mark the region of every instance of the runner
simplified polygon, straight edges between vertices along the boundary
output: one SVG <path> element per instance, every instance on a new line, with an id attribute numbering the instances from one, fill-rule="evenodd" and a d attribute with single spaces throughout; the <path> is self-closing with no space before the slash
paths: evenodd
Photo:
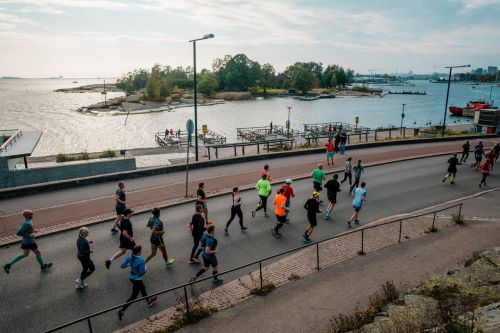
<path id="1" fill-rule="evenodd" d="M 467 142 L 462 146 L 462 155 L 459 164 L 466 163 L 467 157 L 468 159 L 470 149 L 470 145 L 469 141 L 465 141 Z"/>
<path id="2" fill-rule="evenodd" d="M 283 226 L 284 223 L 286 223 L 286 198 L 284 195 L 285 190 L 284 188 L 280 188 L 274 200 L 275 210 L 275 214 L 277 219 L 275 227 L 271 229 L 272 233 L 275 238 L 281 237 L 282 233 L 279 233 L 279 229 Z"/>
<path id="3" fill-rule="evenodd" d="M 495 152 L 495 162 L 497 161 L 500 155 L 500 144 L 498 143 L 496 143 L 493 149 Z"/>
<path id="4" fill-rule="evenodd" d="M 112 233 L 116 233 L 119 231 L 115 228 L 120 225 L 118 225 L 123 216 L 123 213 L 126 208 L 126 203 L 125 184 L 122 180 L 118 184 L 118 188 L 116 191 L 115 196 L 115 200 L 116 204 L 115 207 L 116 213 L 117 215 L 114 222 L 115 222 L 111 230 Z"/>
<path id="5" fill-rule="evenodd" d="M 284 183 L 283 187 L 285 190 L 284 194 L 287 199 L 285 206 L 287 208 L 285 216 L 286 220 L 286 223 L 289 223 L 289 219 L 288 217 L 290 208 L 291 200 L 292 197 L 295 197 L 294 192 L 294 191 L 291 185 L 293 181 L 293 180 L 288 178 L 288 179 L 285 180 L 285 185 Z"/>
<path id="6" fill-rule="evenodd" d="M 192 233 L 194 244 L 191 253 L 190 257 L 189 264 L 200 264 L 198 257 L 201 252 L 195 254 L 196 250 L 200 247 L 200 242 L 204 234 L 205 230 L 205 221 L 202 215 L 203 209 L 203 205 L 197 205 L 195 214 L 192 217 L 191 223 L 193 227 L 192 229 Z"/>
<path id="7" fill-rule="evenodd" d="M 366 184 L 363 180 L 360 185 L 361 187 L 356 188 L 352 195 L 354 197 L 353 202 L 354 213 L 353 214 L 347 223 L 350 228 L 351 226 L 351 222 L 353 221 L 357 224 L 359 223 L 358 216 L 362 206 L 363 202 L 366 202 L 366 195 L 367 193 L 365 189 Z"/>
<path id="8" fill-rule="evenodd" d="M 347 141 L 347 136 L 346 132 L 343 131 L 341 134 L 340 141 L 340 154 L 344 155 L 345 153 Z"/>
<path id="9" fill-rule="evenodd" d="M 208 224 L 206 225 L 210 224 L 210 223 L 208 219 L 208 212 L 206 195 L 204 191 L 204 183 L 200 181 L 199 186 L 197 192 L 197 200 L 195 204 L 196 205 L 202 205 L 203 209 L 204 216 L 205 218 L 205 222 Z"/>
<path id="10" fill-rule="evenodd" d="M 480 166 L 484 152 L 483 146 L 481 140 L 477 146 L 476 144 L 474 151 L 475 161 L 471 166 L 471 168 L 475 168 L 477 171 L 480 167 Z"/>
<path id="11" fill-rule="evenodd" d="M 21 245 L 21 249 L 23 249 L 23 253 L 18 255 L 12 260 L 8 263 L 3 266 L 4 271 L 8 274 L 10 273 L 10 270 L 14 264 L 23 259 L 27 257 L 31 251 L 36 255 L 36 259 L 39 264 L 42 271 L 49 270 L 53 263 L 45 263 L 42 256 L 40 251 L 35 241 L 35 236 L 37 232 L 33 227 L 33 219 L 34 215 L 33 211 L 29 210 L 24 210 L 22 214 L 24 218 L 24 220 L 21 226 L 17 231 L 16 235 L 22 237 Z"/>
<path id="12" fill-rule="evenodd" d="M 312 193 L 312 197 L 307 200 L 304 207 L 307 211 L 307 216 L 309 224 L 306 230 L 303 235 L 304 243 L 311 243 L 310 237 L 314 229 L 317 225 L 317 221 L 316 214 L 321 212 L 319 208 L 320 207 L 319 200 L 320 193 L 316 191 Z"/>
<path id="13" fill-rule="evenodd" d="M 359 159 L 356 165 L 355 165 L 353 169 L 354 171 L 354 178 L 355 178 L 354 182 L 351 186 L 349 191 L 349 195 L 351 195 L 351 194 L 355 188 L 359 186 L 362 173 L 364 173 L 364 168 L 362 165 L 362 161 L 360 160 Z"/>
<path id="14" fill-rule="evenodd" d="M 333 167 L 334 163 L 333 161 L 334 153 L 334 146 L 331 139 L 328 139 L 328 143 L 326 145 L 325 143 L 326 151 L 326 157 L 328 165 L 330 165 L 330 160 L 331 162 Z"/>
<path id="15" fill-rule="evenodd" d="M 450 184 L 455 184 L 454 180 L 456 176 L 457 170 L 457 164 L 459 163 L 458 161 L 457 154 L 454 154 L 447 162 L 449 165 L 447 171 L 447 175 L 443 178 L 442 182 L 444 183 L 447 179 L 447 178 L 451 176 L 451 180 Z"/>
<path id="16" fill-rule="evenodd" d="M 269 172 L 269 165 L 267 164 L 265 164 L 263 168 L 263 170 L 261 170 L 260 174 L 260 178 L 258 179 L 262 179 L 264 174 L 265 175 L 267 176 L 267 180 L 270 181 L 271 181 L 271 178 Z"/>
<path id="17" fill-rule="evenodd" d="M 255 187 L 258 190 L 260 201 L 256 209 L 252 211 L 252 217 L 254 218 L 256 214 L 256 212 L 263 208 L 264 211 L 264 216 L 266 217 L 270 216 L 267 213 L 267 201 L 269 196 L 271 192 L 271 187 L 270 183 L 267 179 L 267 174 L 264 174 L 260 177 L 262 177 L 257 183 Z"/>
<path id="18" fill-rule="evenodd" d="M 492 164 L 488 160 L 486 161 L 481 166 L 482 178 L 480 184 L 479 183 L 479 188 L 483 187 L 482 186 L 482 185 L 487 186 L 486 179 L 490 172 L 492 167 Z"/>
<path id="19" fill-rule="evenodd" d="M 350 187 L 352 184 L 352 165 L 351 160 L 352 162 L 352 157 L 349 157 L 346 161 L 344 165 L 344 179 L 340 182 L 342 183 L 346 181 L 348 178 L 349 182 Z"/>
<path id="20" fill-rule="evenodd" d="M 244 231 L 248 229 L 247 227 L 243 225 L 243 214 L 241 209 L 241 205 L 242 201 L 240 196 L 238 187 L 233 187 L 232 195 L 231 216 L 227 223 L 225 228 L 224 231 L 225 235 L 228 235 L 228 228 L 231 223 L 235 217 L 236 216 L 238 216 L 239 220 L 240 226 L 241 231 Z"/>
<path id="21" fill-rule="evenodd" d="M 135 245 L 132 250 L 132 255 L 128 256 L 121 264 L 121 268 L 124 269 L 130 267 L 129 279 L 132 284 L 132 295 L 125 301 L 128 302 L 132 301 L 136 299 L 140 293 L 142 297 L 146 297 L 147 293 L 143 281 L 144 276 L 146 272 L 146 267 L 144 259 L 139 255 L 141 255 L 142 247 L 139 245 Z M 156 296 L 148 297 L 146 300 L 148 307 L 151 307 L 157 304 L 158 301 Z M 117 310 L 119 320 L 122 320 L 126 310 L 131 304 L 125 304 L 121 309 Z"/>
<path id="22" fill-rule="evenodd" d="M 77 289 L 82 289 L 88 286 L 83 281 L 95 271 L 95 266 L 93 262 L 90 258 L 91 251 L 89 244 L 92 244 L 92 241 L 88 241 L 87 238 L 89 234 L 89 229 L 85 227 L 79 228 L 79 236 L 76 243 L 77 245 L 77 257 L 80 262 L 82 266 L 82 271 L 79 278 L 75 280 L 75 285 Z"/>
<path id="23" fill-rule="evenodd" d="M 322 185 L 325 178 L 325 175 L 323 170 L 323 166 L 322 164 L 318 164 L 318 168 L 313 170 L 311 174 L 311 175 L 313 179 L 313 187 L 315 191 L 320 192 L 321 192 L 322 188 Z"/>
<path id="24" fill-rule="evenodd" d="M 334 144 L 335 152 L 338 152 L 339 151 L 338 148 L 340 144 L 340 131 L 337 131 L 335 134 L 334 140 Z"/>
<path id="25" fill-rule="evenodd" d="M 484 155 L 487 162 L 491 165 L 491 169 L 493 168 L 495 161 L 495 156 L 496 154 L 493 148 L 489 150 L 489 152 Z"/>
<path id="26" fill-rule="evenodd" d="M 120 231 L 121 229 L 120 240 L 119 251 L 114 254 L 110 259 L 105 261 L 105 265 L 107 269 L 109 269 L 114 260 L 125 254 L 127 249 L 132 250 L 136 244 L 135 243 L 133 237 L 133 231 L 132 224 L 130 220 L 133 212 L 132 210 L 127 208 L 123 211 L 124 217 L 120 223 Z"/>
<path id="27" fill-rule="evenodd" d="M 330 220 L 330 214 L 334 208 L 337 201 L 337 193 L 341 191 L 340 186 L 338 182 L 338 175 L 336 172 L 333 176 L 333 178 L 326 182 L 325 186 L 324 186 L 327 190 L 327 197 L 329 202 L 328 206 L 324 212 L 323 218 L 326 220 Z"/>
<path id="28" fill-rule="evenodd" d="M 151 252 L 146 259 L 145 262 L 146 263 L 156 255 L 158 249 L 162 252 L 163 258 L 165 262 L 165 267 L 167 268 L 173 265 L 175 260 L 173 258 L 169 259 L 167 253 L 165 244 L 163 239 L 163 235 L 165 234 L 163 222 L 160 219 L 160 209 L 155 207 L 152 211 L 152 215 L 148 221 L 147 226 L 151 231 L 150 238 L 151 248 Z"/>
<path id="29" fill-rule="evenodd" d="M 217 247 L 217 241 L 215 238 L 215 228 L 212 224 L 207 229 L 207 234 L 205 237 L 205 245 L 203 249 L 202 256 L 204 264 L 202 268 L 197 272 L 196 276 L 193 277 L 189 280 L 192 282 L 196 281 L 196 279 L 207 271 L 212 265 L 212 273 L 215 285 L 219 285 L 224 281 L 217 276 L 218 272 L 218 262 L 216 257 Z"/>

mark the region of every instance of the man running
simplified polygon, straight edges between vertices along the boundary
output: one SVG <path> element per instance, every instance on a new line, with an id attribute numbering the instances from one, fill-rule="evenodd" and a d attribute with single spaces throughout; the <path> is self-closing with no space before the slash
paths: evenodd
<path id="1" fill-rule="evenodd" d="M 132 295 L 127 299 L 127 303 L 136 299 L 140 293 L 142 297 L 146 297 L 147 293 L 143 281 L 143 279 L 146 273 L 146 267 L 144 259 L 141 256 L 142 247 L 139 245 L 135 245 L 132 250 L 132 255 L 128 256 L 121 264 L 121 268 L 124 269 L 130 267 L 129 279 L 132 284 Z M 148 297 L 146 300 L 148 307 L 151 307 L 157 304 L 158 301 L 156 296 Z M 121 309 L 117 310 L 119 320 L 122 320 L 126 310 L 131 304 L 125 304 Z"/>
<path id="2" fill-rule="evenodd" d="M 340 137 L 341 139 L 340 131 L 337 131 L 334 138 L 334 144 L 335 152 L 338 152 L 338 148 L 340 144 Z"/>
<path id="3" fill-rule="evenodd" d="M 215 238 L 215 227 L 211 224 L 207 229 L 207 233 L 205 236 L 205 245 L 203 249 L 202 255 L 203 261 L 203 267 L 197 272 L 196 276 L 193 277 L 189 280 L 192 282 L 196 281 L 196 279 L 207 271 L 212 265 L 212 273 L 215 285 L 219 285 L 224 281 L 217 276 L 218 272 L 218 263 L 216 255 L 217 249 L 217 241 Z"/>
<path id="4" fill-rule="evenodd" d="M 203 211 L 206 223 L 209 224 L 208 216 L 208 212 L 206 195 L 204 189 L 204 183 L 200 181 L 199 186 L 197 192 L 197 200 L 195 205 L 202 205 L 203 209 Z"/>
<path id="5" fill-rule="evenodd" d="M 191 223 L 192 227 L 192 235 L 194 243 L 191 253 L 190 257 L 189 264 L 200 264 L 198 257 L 200 253 L 196 253 L 200 246 L 200 242 L 204 234 L 205 230 L 205 221 L 202 215 L 203 209 L 202 205 L 197 205 L 195 214 L 192 217 Z"/>
<path id="6" fill-rule="evenodd" d="M 270 216 L 267 213 L 267 201 L 269 196 L 271 192 L 271 187 L 270 183 L 267 179 L 267 174 L 264 174 L 260 177 L 262 177 L 257 183 L 255 187 L 258 191 L 260 201 L 256 209 L 252 211 L 252 217 L 254 218 L 256 214 L 256 212 L 263 208 L 264 211 L 264 216 L 266 217 Z"/>
<path id="7" fill-rule="evenodd" d="M 354 178 L 355 178 L 354 182 L 351 186 L 349 191 L 349 195 L 351 195 L 351 194 L 355 188 L 359 186 L 362 173 L 364 173 L 364 168 L 362 165 L 362 161 L 360 160 L 358 160 L 356 165 L 355 165 L 353 169 L 354 171 Z"/>
<path id="8" fill-rule="evenodd" d="M 22 214 L 24 218 L 24 220 L 21 226 L 17 231 L 16 235 L 22 237 L 21 246 L 23 253 L 18 255 L 8 263 L 3 266 L 4 271 L 8 274 L 10 273 L 10 270 L 14 264 L 23 259 L 27 257 L 31 251 L 35 254 L 37 262 L 38 262 L 42 271 L 46 271 L 52 267 L 52 263 L 45 263 L 43 259 L 42 255 L 35 241 L 35 237 L 37 232 L 33 227 L 33 222 L 32 222 L 34 215 L 33 211 L 29 210 L 24 210 Z"/>
<path id="9" fill-rule="evenodd" d="M 334 144 L 333 144 L 331 139 L 328 139 L 328 142 L 329 143 L 325 144 L 326 150 L 326 157 L 328 165 L 330 165 L 330 160 L 333 167 L 334 163 L 333 161 L 334 153 Z"/>
<path id="10" fill-rule="evenodd" d="M 120 223 L 120 240 L 119 251 L 114 254 L 110 259 L 105 261 L 105 265 L 107 269 L 109 269 L 114 260 L 125 254 L 127 250 L 132 250 L 136 244 L 133 238 L 133 231 L 132 224 L 130 220 L 133 212 L 132 210 L 127 208 L 123 211 L 124 217 Z"/>
<path id="11" fill-rule="evenodd" d="M 126 208 L 126 203 L 125 184 L 122 180 L 118 184 L 118 188 L 116 191 L 115 196 L 115 200 L 116 204 L 115 207 L 116 213 L 117 215 L 115 219 L 114 224 L 111 230 L 112 233 L 116 233 L 119 231 L 115 228 L 119 226 L 120 225 L 118 225 L 123 216 L 123 213 Z"/>
<path id="12" fill-rule="evenodd" d="M 366 184 L 363 180 L 360 185 L 361 187 L 356 188 L 352 194 L 353 198 L 353 204 L 354 212 L 350 219 L 349 219 L 347 223 L 350 228 L 351 226 L 351 222 L 353 221 L 357 224 L 359 223 L 358 216 L 362 206 L 363 202 L 366 202 L 366 195 L 367 193 L 365 189 Z"/>
<path id="13" fill-rule="evenodd" d="M 275 227 L 271 229 L 272 233 L 275 238 L 280 237 L 282 234 L 278 232 L 280 231 L 279 230 L 283 225 L 286 221 L 286 197 L 284 196 L 284 192 L 285 192 L 284 188 L 280 188 L 274 200 L 275 210 L 276 219 L 277 219 Z"/>
<path id="14" fill-rule="evenodd" d="M 492 164 L 487 160 L 481 165 L 481 169 L 482 177 L 479 187 L 480 188 L 483 186 L 481 185 L 487 186 L 486 179 L 490 172 L 492 167 Z"/>
<path id="15" fill-rule="evenodd" d="M 341 191 L 340 186 L 338 182 L 338 175 L 339 174 L 335 173 L 332 179 L 328 180 L 324 186 L 327 190 L 327 197 L 329 202 L 328 206 L 324 212 L 323 218 L 326 220 L 330 220 L 330 214 L 333 210 L 336 204 L 337 200 L 337 193 Z"/>
<path id="16" fill-rule="evenodd" d="M 289 178 L 285 180 L 285 185 L 284 183 L 283 187 L 285 190 L 284 194 L 287 199 L 285 206 L 287 208 L 285 216 L 286 220 L 286 223 L 289 223 L 289 218 L 288 218 L 291 202 L 291 198 L 294 197 L 295 197 L 294 192 L 294 191 L 291 185 L 293 181 L 293 180 Z"/>
<path id="17" fill-rule="evenodd" d="M 312 197 L 307 200 L 304 207 L 307 211 L 307 216 L 309 224 L 303 235 L 304 243 L 311 243 L 310 237 L 312 234 L 314 229 L 317 225 L 317 221 L 316 214 L 321 212 L 319 208 L 320 206 L 319 199 L 320 193 L 316 191 L 312 193 Z"/>
<path id="18" fill-rule="evenodd" d="M 475 161 L 471 166 L 471 168 L 475 168 L 477 171 L 480 167 L 481 162 L 484 154 L 484 150 L 481 140 L 477 146 L 476 144 L 474 151 Z"/>
<path id="19" fill-rule="evenodd" d="M 88 286 L 83 281 L 95 271 L 95 266 L 90 257 L 91 252 L 89 244 L 92 244 L 92 241 L 88 241 L 87 238 L 89 234 L 89 229 L 85 227 L 79 228 L 79 236 L 76 243 L 77 245 L 77 257 L 80 262 L 82 266 L 82 271 L 79 278 L 75 280 L 75 285 L 77 289 L 82 289 Z"/>
<path id="20" fill-rule="evenodd" d="M 316 192 L 321 192 L 322 188 L 322 185 L 325 178 L 325 174 L 323 170 L 323 166 L 322 164 L 318 164 L 318 168 L 313 170 L 311 174 L 311 175 L 313 179 L 313 187 Z"/>
<path id="21" fill-rule="evenodd" d="M 462 146 L 462 155 L 459 164 L 466 163 L 467 157 L 468 159 L 470 149 L 470 145 L 469 141 L 465 141 L 467 142 Z"/>
<path id="22" fill-rule="evenodd" d="M 459 162 L 457 156 L 457 154 L 454 154 L 447 162 L 449 165 L 447 171 L 447 175 L 443 178 L 442 182 L 445 183 L 445 182 L 447 179 L 447 178 L 451 177 L 451 181 L 450 184 L 455 184 L 454 180 L 456 176 L 457 170 L 457 166 Z"/>
<path id="23" fill-rule="evenodd" d="M 164 233 L 165 234 L 163 222 L 160 219 L 160 209 L 155 207 L 152 211 L 152 215 L 148 221 L 147 226 L 151 231 L 150 238 L 151 248 L 151 252 L 146 259 L 145 262 L 146 263 L 153 258 L 157 253 L 158 248 L 162 253 L 163 258 L 165 262 L 165 267 L 167 268 L 173 265 L 175 260 L 173 258 L 169 259 L 168 256 L 163 238 Z"/>
<path id="24" fill-rule="evenodd" d="M 232 193 L 232 197 L 231 214 L 230 218 L 228 221 L 224 230 L 224 234 L 228 236 L 228 228 L 231 223 L 235 217 L 236 216 L 238 216 L 239 220 L 240 228 L 241 231 L 244 231 L 248 229 L 243 223 L 243 214 L 241 208 L 242 200 L 240 195 L 239 194 L 239 188 L 237 187 L 233 187 Z"/>
<path id="25" fill-rule="evenodd" d="M 352 165 L 351 160 L 352 162 L 352 157 L 349 157 L 346 161 L 344 165 L 344 177 L 341 183 L 345 182 L 348 178 L 349 181 L 349 184 L 351 187 L 352 183 Z"/>
<path id="26" fill-rule="evenodd" d="M 347 141 L 347 136 L 346 132 L 342 132 L 341 134 L 340 141 L 340 154 L 344 155 L 345 153 Z"/>

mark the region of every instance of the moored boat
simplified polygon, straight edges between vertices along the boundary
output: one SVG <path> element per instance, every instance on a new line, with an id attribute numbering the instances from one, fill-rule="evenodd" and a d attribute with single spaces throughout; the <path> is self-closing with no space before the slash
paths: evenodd
<path id="1" fill-rule="evenodd" d="M 454 115 L 459 116 L 470 117 L 474 117 L 474 112 L 484 109 L 492 108 L 493 107 L 491 103 L 479 100 L 475 101 L 470 101 L 468 102 L 466 107 L 461 108 L 463 107 L 451 106 L 449 107 L 449 111 Z"/>

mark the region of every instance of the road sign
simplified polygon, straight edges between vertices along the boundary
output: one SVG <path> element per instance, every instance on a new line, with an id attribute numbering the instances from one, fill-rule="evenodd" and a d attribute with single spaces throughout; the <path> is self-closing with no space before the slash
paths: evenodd
<path id="1" fill-rule="evenodd" d="M 202 125 L 202 132 L 203 134 L 207 134 L 208 132 L 208 126 L 206 125 Z"/>
<path id="2" fill-rule="evenodd" d="M 355 124 L 359 124 L 359 116 L 356 116 L 355 119 Z"/>
<path id="3" fill-rule="evenodd" d="M 192 135 L 194 131 L 194 122 L 190 119 L 189 118 L 186 124 L 186 128 L 188 132 L 188 135 Z"/>

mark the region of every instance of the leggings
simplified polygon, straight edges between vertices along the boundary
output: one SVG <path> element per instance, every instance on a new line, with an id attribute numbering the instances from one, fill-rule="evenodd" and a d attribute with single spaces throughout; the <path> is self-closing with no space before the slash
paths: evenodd
<path id="1" fill-rule="evenodd" d="M 260 211 L 258 210 L 263 209 L 266 214 L 267 212 L 267 202 L 268 196 L 265 196 L 259 195 L 260 199 L 260 202 L 256 210 L 254 211 Z"/>
<path id="2" fill-rule="evenodd" d="M 243 215 L 240 204 L 237 206 L 232 206 L 231 209 L 231 216 L 226 225 L 226 229 L 227 229 L 235 217 L 236 216 L 238 216 L 239 220 L 240 226 L 243 227 Z"/>
<path id="3" fill-rule="evenodd" d="M 95 266 L 90 257 L 84 257 L 78 256 L 78 260 L 81 262 L 82 268 L 82 272 L 80 276 L 80 280 L 83 281 L 95 271 Z"/>
<path id="4" fill-rule="evenodd" d="M 340 182 L 342 183 L 346 181 L 348 179 L 349 181 L 349 185 L 352 185 L 352 173 L 349 172 L 345 172 L 344 175 L 344 179 Z"/>
<path id="5" fill-rule="evenodd" d="M 352 192 L 354 188 L 356 188 L 358 185 L 359 187 L 360 177 L 355 177 L 354 183 L 352 184 L 350 188 L 350 192 Z"/>
<path id="6" fill-rule="evenodd" d="M 487 185 L 486 184 L 486 179 L 489 174 L 488 173 L 484 173 L 482 174 L 482 178 L 480 184 L 480 185 L 483 184 Z"/>
<path id="7" fill-rule="evenodd" d="M 460 163 L 466 163 L 466 161 L 469 155 L 469 152 L 464 151 L 462 154 L 460 161 Z"/>
<path id="8" fill-rule="evenodd" d="M 190 259 L 192 259 L 196 258 L 199 254 L 194 255 L 199 246 L 199 243 L 204 233 L 198 234 L 193 233 L 192 236 L 193 236 L 194 244 L 193 249 L 192 247 L 191 255 Z"/>
<path id="9" fill-rule="evenodd" d="M 126 302 L 129 302 L 136 299 L 140 292 L 143 297 L 147 296 L 147 292 L 146 291 L 145 286 L 142 280 L 139 280 L 129 279 L 132 284 L 133 287 L 132 291 L 132 295 L 128 298 Z M 123 311 L 123 312 L 128 308 L 130 304 L 127 304 L 122 307 L 121 311 Z M 147 298 L 146 301 L 149 302 L 149 298 Z"/>

